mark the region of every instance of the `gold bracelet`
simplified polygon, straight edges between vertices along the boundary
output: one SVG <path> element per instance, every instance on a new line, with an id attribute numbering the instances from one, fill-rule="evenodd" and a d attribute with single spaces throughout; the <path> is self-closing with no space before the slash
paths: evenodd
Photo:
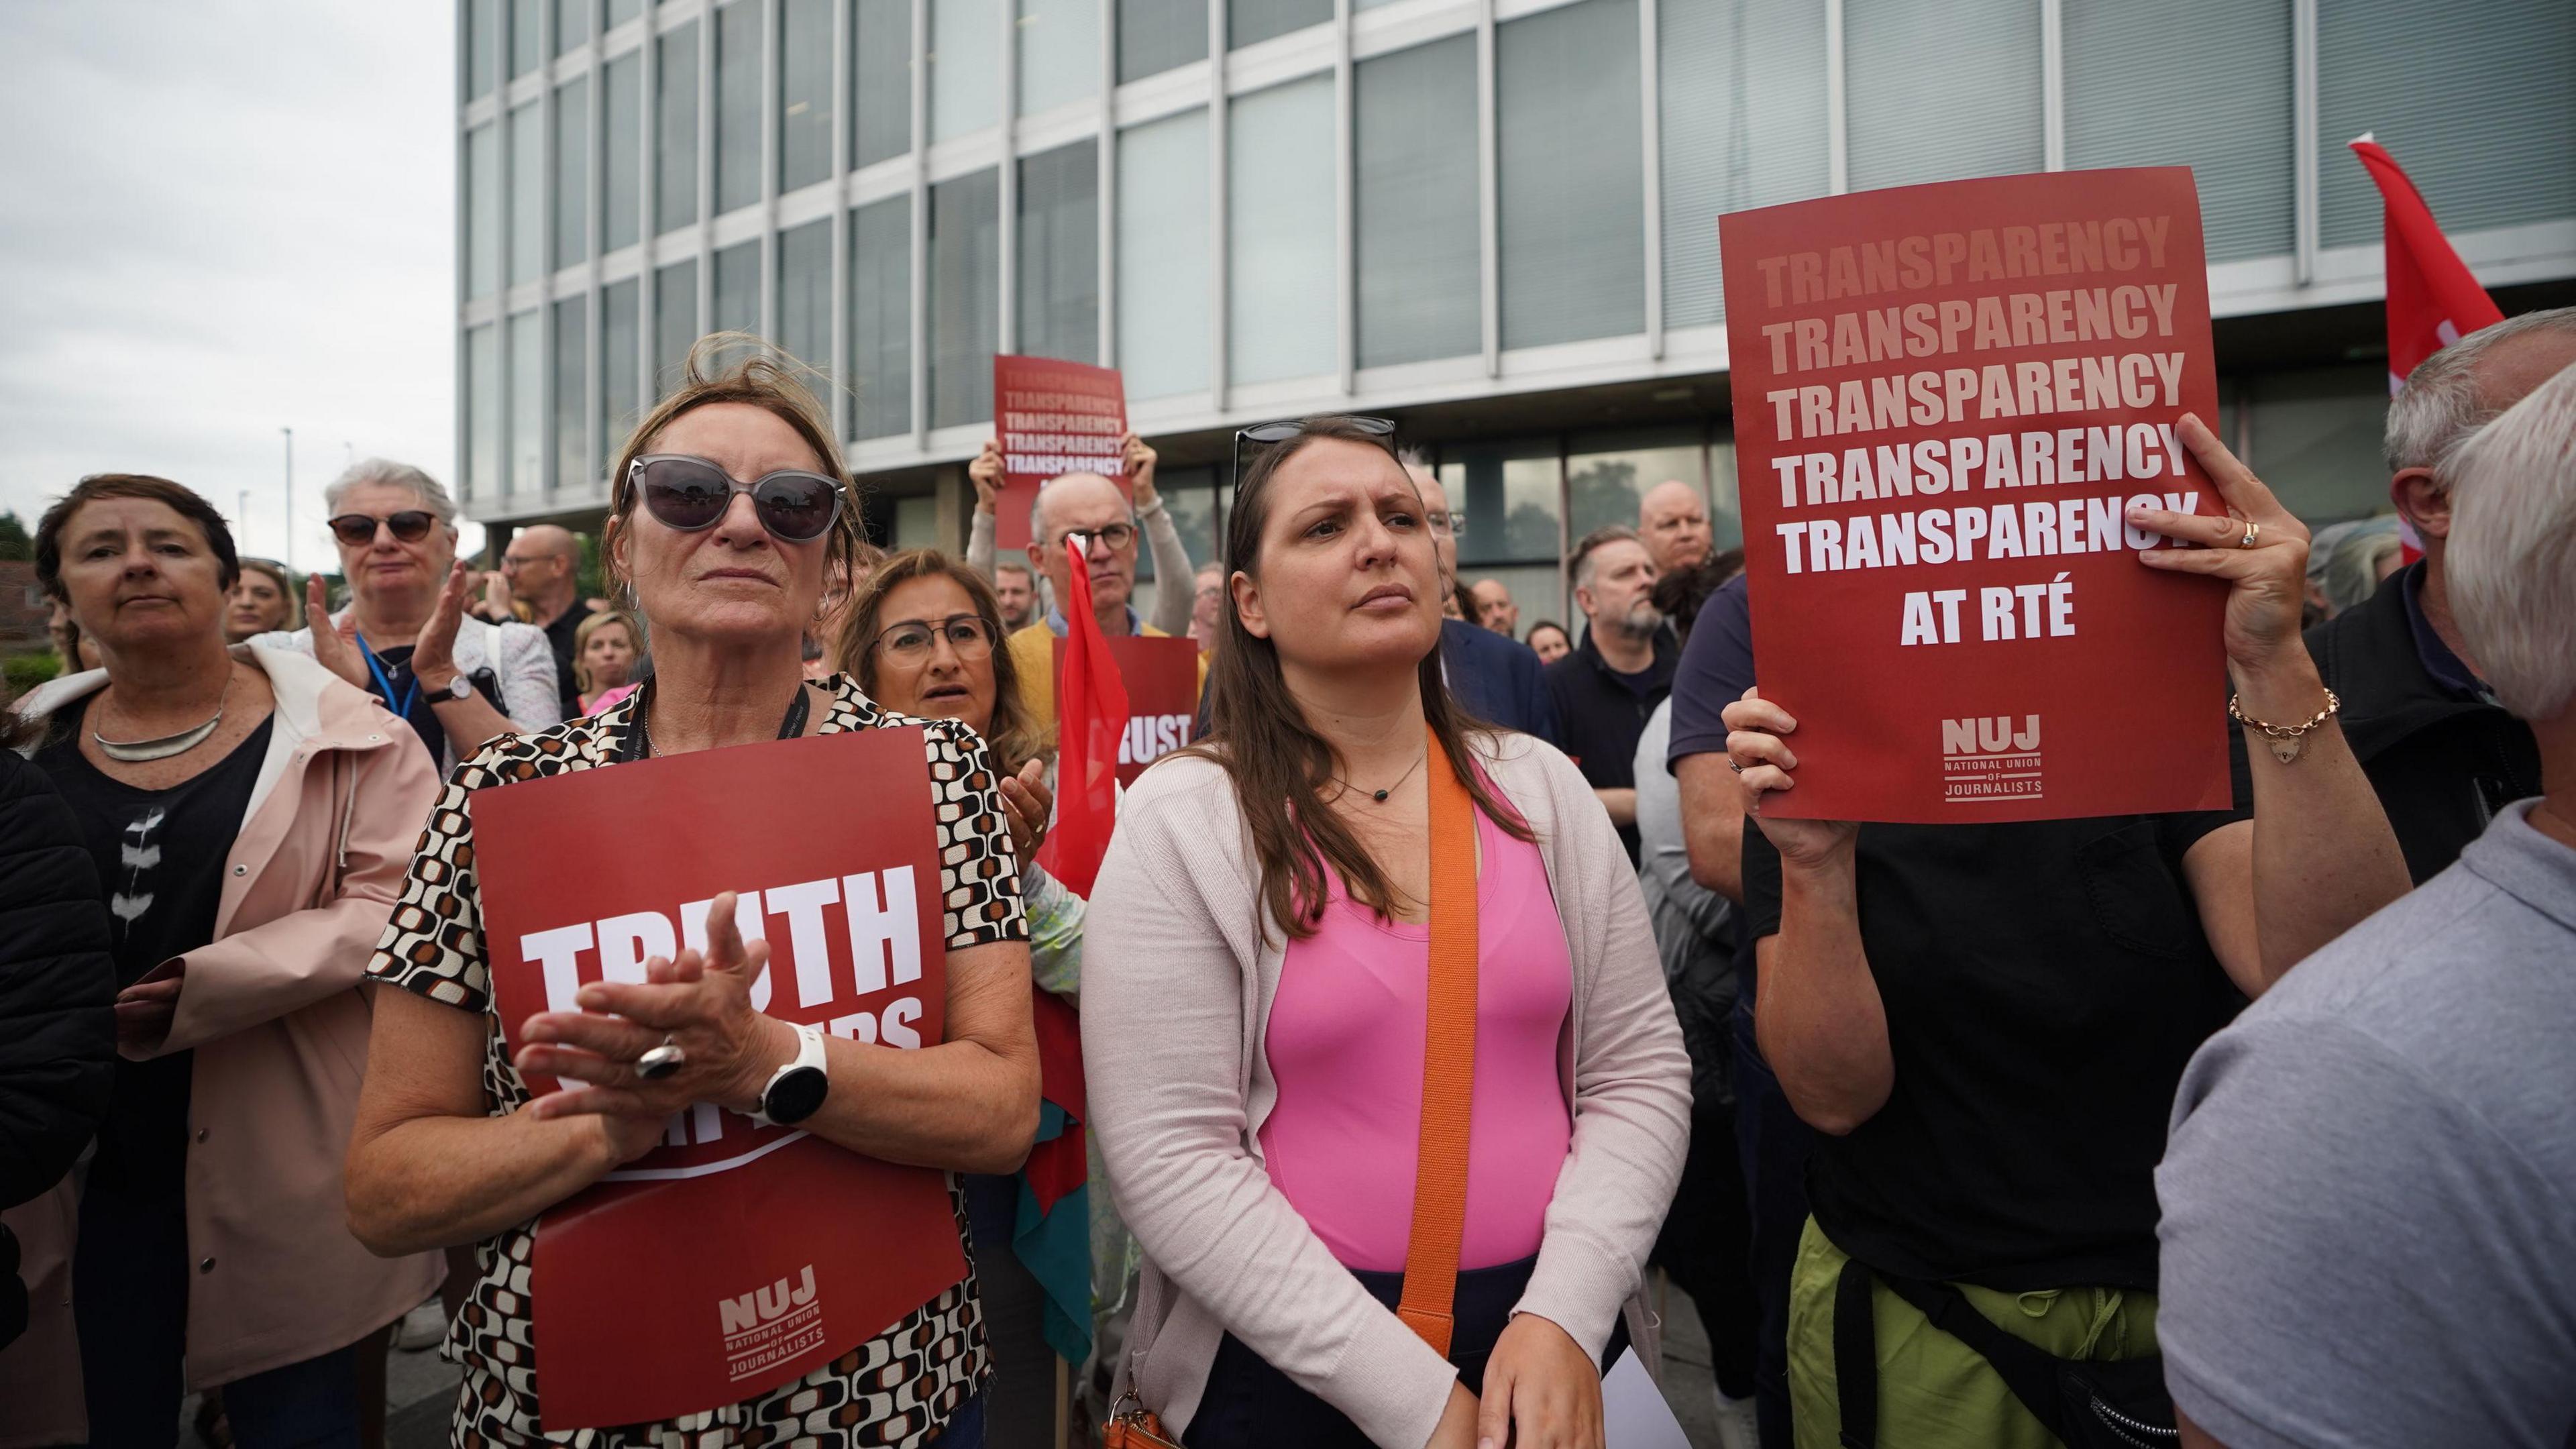
<path id="1" fill-rule="evenodd" d="M 2339 712 L 2340 699 L 2331 688 L 2326 688 L 2326 705 L 2312 717 L 2295 725 L 2274 724 L 2249 717 L 2240 708 L 2238 696 L 2232 693 L 2226 709 L 2230 717 L 2247 728 L 2265 736 L 2269 750 L 2285 765 L 2295 762 L 2303 752 L 2305 737 Z"/>

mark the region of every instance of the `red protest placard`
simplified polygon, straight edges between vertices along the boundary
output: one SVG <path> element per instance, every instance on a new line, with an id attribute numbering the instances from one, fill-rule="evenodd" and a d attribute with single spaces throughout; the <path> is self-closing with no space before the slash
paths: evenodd
<path id="1" fill-rule="evenodd" d="M 477 793 L 471 800 L 487 950 L 508 1050 L 533 1012 L 570 1008 L 582 982 L 644 979 L 644 960 L 703 943 L 707 908 L 720 891 L 737 891 L 739 928 L 768 940 L 773 954 L 751 997 L 768 1015 L 906 1049 L 939 1043 L 945 1023 L 944 941 L 932 789 L 919 728 L 844 732 L 575 772 Z M 655 1421 L 737 1402 L 798 1378 L 872 1337 L 965 1276 L 945 1175 L 868 1158 L 809 1135 L 702 1104 L 672 1119 L 662 1145 L 540 1216 L 530 1290 L 540 1410 L 547 1431 Z M 556 1080 L 531 1075 L 532 1091 L 552 1091 Z"/>
<path id="2" fill-rule="evenodd" d="M 2130 502 L 2216 515 L 2225 509 L 2173 427 L 2186 410 L 2216 426 L 2217 402 L 2199 209 L 2189 169 L 2158 167 L 1983 179 L 1832 197 L 1720 218 L 1739 476 L 1760 688 L 1797 718 L 1798 788 L 1764 804 L 1787 817 L 1924 823 L 1979 822 L 2215 808 L 2229 804 L 2219 585 L 2145 568 L 2132 554 L 2162 541 L 2125 525 Z"/>
<path id="3" fill-rule="evenodd" d="M 1095 472 L 1124 482 L 1123 441 L 1127 429 L 1122 379 L 1118 370 L 1047 358 L 999 355 L 994 358 L 994 392 L 997 430 L 1004 452 L 1005 478 L 997 509 L 997 549 L 1018 550 L 1028 546 L 1031 508 L 1042 483 L 1069 472 Z"/>
<path id="4" fill-rule="evenodd" d="M 1198 703 L 1199 673 L 1196 642 L 1187 638 L 1131 635 L 1111 637 L 1106 641 L 1129 696 L 1129 717 L 1120 739 L 1117 774 L 1121 788 L 1130 786 L 1156 759 L 1189 743 Z M 1061 636 L 1054 641 L 1054 666 L 1058 683 L 1056 699 L 1066 698 L 1062 683 L 1066 643 Z"/>

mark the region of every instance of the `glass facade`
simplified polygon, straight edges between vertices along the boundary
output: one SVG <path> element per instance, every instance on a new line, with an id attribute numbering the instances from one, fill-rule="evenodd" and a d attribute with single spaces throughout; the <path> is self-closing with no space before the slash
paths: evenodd
<path id="1" fill-rule="evenodd" d="M 2371 129 L 2407 164 L 2465 259 L 2492 288 L 2576 276 L 2576 14 L 2560 0 L 2331 0 L 2302 31 L 2295 0 L 1956 0 L 1841 0 L 1838 51 L 1818 0 L 1540 0 L 1494 9 L 1460 0 L 1102 0 L 458 0 L 459 485 L 479 514 L 537 516 L 594 506 L 600 466 L 707 329 L 759 330 L 847 388 L 829 399 L 862 471 L 891 481 L 879 524 L 963 516 L 891 501 L 934 485 L 963 492 L 961 466 L 987 431 L 995 349 L 1116 362 L 1140 427 L 1174 458 L 1221 456 L 1231 429 L 1262 418 L 1326 410 L 1395 411 L 1457 481 L 1471 567 L 1530 591 L 1524 610 L 1557 614 L 1556 550 L 1666 476 L 1697 480 L 1727 538 L 1734 527 L 1718 216 L 1841 190 L 2028 169 L 2186 164 L 2195 172 L 2209 245 L 2229 434 L 2296 507 L 2319 521 L 2381 507 L 2372 327 L 2351 317 L 2378 294 L 2379 198 L 2342 143 Z M 1163 491 L 1215 549 L 1219 479 L 1176 465 Z M 1620 435 L 1525 435 L 1611 415 L 1636 425 Z"/>

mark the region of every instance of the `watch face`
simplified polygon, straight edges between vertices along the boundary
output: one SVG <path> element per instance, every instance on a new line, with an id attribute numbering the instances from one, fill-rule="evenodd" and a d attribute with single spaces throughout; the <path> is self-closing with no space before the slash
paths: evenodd
<path id="1" fill-rule="evenodd" d="M 801 1122 L 819 1109 L 825 1099 L 829 1083 L 828 1073 L 820 1067 L 802 1067 L 785 1072 L 770 1087 L 764 1099 L 763 1114 L 776 1124 L 786 1125 Z"/>

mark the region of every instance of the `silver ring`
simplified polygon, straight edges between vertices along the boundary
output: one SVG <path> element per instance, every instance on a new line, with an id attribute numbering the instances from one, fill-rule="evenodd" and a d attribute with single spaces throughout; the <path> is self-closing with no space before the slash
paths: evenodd
<path id="1" fill-rule="evenodd" d="M 657 1080 L 676 1074 L 686 1063 L 685 1053 L 676 1043 L 673 1035 L 667 1033 L 662 1044 L 643 1053 L 636 1059 L 635 1070 L 640 1079 Z"/>
<path id="2" fill-rule="evenodd" d="M 1732 772 L 1740 775 L 1746 767 L 1735 761 L 1730 752 L 1724 755 L 1725 761 Z"/>

